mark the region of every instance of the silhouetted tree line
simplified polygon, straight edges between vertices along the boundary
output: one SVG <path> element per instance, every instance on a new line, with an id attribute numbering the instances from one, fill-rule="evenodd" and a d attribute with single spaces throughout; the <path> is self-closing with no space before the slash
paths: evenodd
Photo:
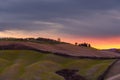
<path id="1" fill-rule="evenodd" d="M 61 43 L 68 44 L 68 43 L 63 42 L 62 43 L 61 38 L 59 38 L 56 40 L 47 38 L 43 38 L 39 37 L 37 38 L 0 38 L 0 41 L 28 41 L 32 42 L 45 43 L 57 44 Z M 82 43 L 78 44 L 76 41 L 75 45 L 77 46 L 84 47 L 91 47 L 91 45 L 87 43 Z"/>
<path id="2" fill-rule="evenodd" d="M 76 41 L 75 45 L 77 46 L 84 47 L 90 47 L 92 46 L 88 43 L 82 43 L 78 44 Z"/>
<path id="3" fill-rule="evenodd" d="M 60 38 L 59 38 L 56 40 L 47 38 L 43 38 L 39 37 L 37 38 L 0 38 L 0 41 L 28 41 L 42 43 L 50 43 L 55 44 L 64 43 L 63 41 L 62 43 Z"/>

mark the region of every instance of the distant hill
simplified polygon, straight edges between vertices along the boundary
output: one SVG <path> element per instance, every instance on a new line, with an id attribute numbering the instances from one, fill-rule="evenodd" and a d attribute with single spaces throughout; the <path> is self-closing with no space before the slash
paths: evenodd
<path id="1" fill-rule="evenodd" d="M 120 53 L 120 49 L 113 48 L 111 49 L 106 49 L 103 51 L 108 51 L 118 53 Z"/>
<path id="2" fill-rule="evenodd" d="M 27 41 L 29 42 L 19 41 L 0 41 L 0 49 L 3 50 L 7 50 L 5 49 L 12 50 L 10 49 L 15 50 L 33 50 L 41 52 L 47 52 L 58 55 L 73 57 L 84 58 L 120 58 L 120 54 L 118 54 L 114 52 L 107 51 L 103 51 L 88 47 L 81 47 L 70 44 L 53 44 L 55 45 L 51 44 L 47 44 L 39 43 L 31 42 Z"/>

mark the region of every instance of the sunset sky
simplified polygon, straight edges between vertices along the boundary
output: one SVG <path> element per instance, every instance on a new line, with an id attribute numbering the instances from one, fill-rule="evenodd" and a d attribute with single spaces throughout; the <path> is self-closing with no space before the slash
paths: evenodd
<path id="1" fill-rule="evenodd" d="M 72 43 L 79 42 L 77 43 L 87 42 L 91 44 L 93 46 L 100 49 L 107 48 L 120 48 L 120 0 L 0 0 L 0 37 L 41 37 L 50 38 L 54 39 L 61 38 L 61 40 Z"/>

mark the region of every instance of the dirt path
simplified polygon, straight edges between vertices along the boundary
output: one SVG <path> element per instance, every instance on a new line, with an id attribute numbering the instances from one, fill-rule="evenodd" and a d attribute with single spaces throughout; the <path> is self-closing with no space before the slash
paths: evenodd
<path id="1" fill-rule="evenodd" d="M 106 79 L 104 80 L 120 80 L 120 60 L 118 60 L 111 68 L 106 76 Z"/>
<path id="2" fill-rule="evenodd" d="M 105 80 L 120 80 L 120 74 L 113 76 Z"/>

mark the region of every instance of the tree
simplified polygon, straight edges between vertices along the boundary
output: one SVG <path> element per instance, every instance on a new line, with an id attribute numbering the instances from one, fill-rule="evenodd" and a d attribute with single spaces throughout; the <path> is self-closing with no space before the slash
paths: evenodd
<path id="1" fill-rule="evenodd" d="M 79 45 L 77 44 L 79 43 L 75 42 L 75 46 Z"/>
<path id="2" fill-rule="evenodd" d="M 79 46 L 84 47 L 91 47 L 91 45 L 87 43 L 82 43 L 80 44 L 79 45 Z"/>
<path id="3" fill-rule="evenodd" d="M 58 42 L 61 42 L 61 40 L 62 39 L 58 38 Z"/>

